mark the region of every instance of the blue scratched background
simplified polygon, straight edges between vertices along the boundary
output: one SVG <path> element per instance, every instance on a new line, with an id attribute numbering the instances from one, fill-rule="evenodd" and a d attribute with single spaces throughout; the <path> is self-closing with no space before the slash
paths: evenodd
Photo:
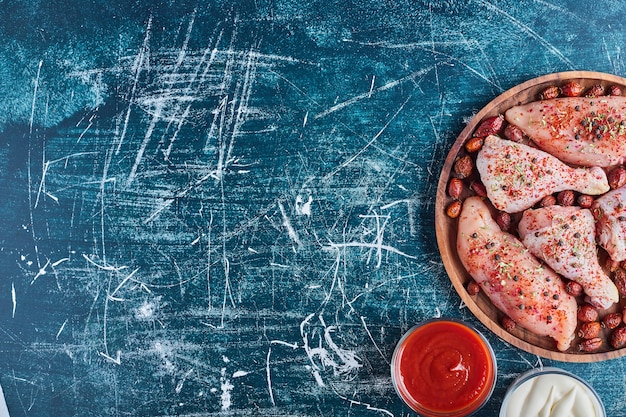
<path id="1" fill-rule="evenodd" d="M 413 416 L 393 393 L 388 366 L 398 337 L 418 321 L 442 315 L 463 318 L 485 330 L 459 299 L 446 275 L 435 243 L 434 204 L 439 171 L 456 135 L 481 107 L 505 90 L 528 79 L 551 72 L 580 69 L 626 75 L 622 51 L 626 38 L 622 25 L 626 3 L 619 1 L 498 0 L 444 1 L 177 1 L 28 1 L 17 3 L 3 0 L 0 9 L 0 381 L 12 416 Z M 600 393 L 611 417 L 626 416 L 625 359 L 587 365 L 551 362 L 509 346 L 486 332 L 496 351 L 499 370 L 495 394 L 478 416 L 495 416 L 507 386 L 520 372 L 543 365 L 558 365 L 586 378 Z"/>

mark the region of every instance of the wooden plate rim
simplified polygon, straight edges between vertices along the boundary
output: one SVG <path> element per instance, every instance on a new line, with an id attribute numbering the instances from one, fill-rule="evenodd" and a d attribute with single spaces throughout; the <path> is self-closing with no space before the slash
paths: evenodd
<path id="1" fill-rule="evenodd" d="M 527 90 L 535 90 L 536 95 L 547 86 L 572 80 L 594 80 L 616 84 L 626 88 L 626 78 L 606 73 L 591 71 L 569 71 L 547 74 L 531 79 L 515 86 L 504 92 L 491 101 L 476 113 L 458 136 L 451 148 L 445 160 L 438 184 L 436 199 L 435 219 L 437 243 L 442 260 L 447 273 L 456 291 L 466 305 L 479 321 L 500 338 L 510 344 L 527 352 L 549 359 L 565 362 L 596 362 L 619 358 L 626 355 L 626 348 L 596 353 L 571 353 L 548 349 L 533 344 L 514 335 L 503 329 L 500 325 L 484 312 L 481 308 L 467 292 L 464 283 L 464 278 L 469 277 L 467 273 L 463 276 L 453 267 L 453 263 L 460 264 L 454 245 L 449 245 L 450 220 L 445 213 L 445 203 L 449 201 L 446 190 L 452 167 L 455 159 L 465 142 L 483 119 L 489 116 L 501 113 L 505 110 L 501 108 L 504 103 Z"/>

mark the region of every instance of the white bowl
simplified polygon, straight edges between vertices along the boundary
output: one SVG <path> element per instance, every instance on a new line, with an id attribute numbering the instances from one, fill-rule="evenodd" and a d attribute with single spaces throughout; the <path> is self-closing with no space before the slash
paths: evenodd
<path id="1" fill-rule="evenodd" d="M 554 367 L 544 367 L 530 370 L 522 374 L 511 384 L 506 393 L 500 411 L 499 417 L 522 417 L 522 407 L 532 407 L 536 410 L 544 407 L 549 401 L 553 406 L 558 403 L 561 407 L 567 404 L 567 395 L 575 395 L 578 402 L 576 409 L 580 416 L 594 417 L 591 411 L 583 414 L 579 404 L 585 404 L 595 409 L 595 417 L 606 417 L 606 412 L 603 403 L 595 390 L 583 379 L 565 370 Z M 532 412 L 527 410 L 523 415 L 537 415 L 537 411 Z M 510 405 L 512 413 L 507 413 Z M 575 392 L 571 391 L 575 386 Z"/>

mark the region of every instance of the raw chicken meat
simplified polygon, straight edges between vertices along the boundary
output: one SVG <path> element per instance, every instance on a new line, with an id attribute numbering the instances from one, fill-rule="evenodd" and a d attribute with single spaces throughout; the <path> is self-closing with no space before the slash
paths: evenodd
<path id="1" fill-rule="evenodd" d="M 532 254 L 543 260 L 556 272 L 567 278 L 580 283 L 586 293 L 588 302 L 599 308 L 607 308 L 619 301 L 618 291 L 614 283 L 606 274 L 599 263 L 595 235 L 595 221 L 590 210 L 572 206 L 559 206 L 555 205 L 534 210 L 526 210 L 518 226 L 519 233 L 522 241 Z"/>
<path id="2" fill-rule="evenodd" d="M 626 97 L 616 96 L 596 97 L 598 98 L 570 97 L 538 101 L 523 105 L 513 107 L 505 113 L 506 121 L 517 126 L 525 133 L 541 148 L 565 162 L 577 165 L 607 167 L 624 162 L 626 155 Z"/>
<path id="3" fill-rule="evenodd" d="M 592 207 L 592 212 L 596 220 L 596 237 L 599 245 L 607 251 L 612 260 L 620 262 L 626 260 L 626 188 L 622 187 L 611 191 L 597 199 Z"/>
<path id="4" fill-rule="evenodd" d="M 606 175 L 603 169 L 598 167 L 586 168 L 572 168 L 548 153 L 532 147 L 500 138 L 492 135 L 485 138 L 484 144 L 477 156 L 476 165 L 482 181 L 486 188 L 488 198 L 497 209 L 511 213 L 515 213 L 529 208 L 546 196 L 564 190 L 572 190 L 591 195 L 596 195 L 604 193 L 610 189 Z"/>
<path id="5" fill-rule="evenodd" d="M 468 272 L 480 286 L 495 306 L 519 325 L 536 334 L 553 338 L 557 343 L 557 348 L 562 351 L 567 350 L 573 340 L 577 322 L 577 307 L 576 300 L 566 292 L 561 278 L 547 266 L 543 266 L 523 245 L 514 235 L 502 231 L 492 217 L 488 206 L 479 196 L 466 198 L 459 218 L 457 240 L 457 249 L 460 260 Z"/>

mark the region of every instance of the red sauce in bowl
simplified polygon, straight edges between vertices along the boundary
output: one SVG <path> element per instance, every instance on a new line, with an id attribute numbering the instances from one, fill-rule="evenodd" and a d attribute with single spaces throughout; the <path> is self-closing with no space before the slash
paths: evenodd
<path id="1" fill-rule="evenodd" d="M 410 408 L 426 417 L 458 417 L 467 416 L 478 410 L 489 398 L 494 388 L 496 377 L 496 363 L 494 354 L 487 340 L 471 326 L 452 319 L 435 319 L 416 326 L 404 335 L 398 344 L 392 360 L 392 380 L 399 395 Z"/>

